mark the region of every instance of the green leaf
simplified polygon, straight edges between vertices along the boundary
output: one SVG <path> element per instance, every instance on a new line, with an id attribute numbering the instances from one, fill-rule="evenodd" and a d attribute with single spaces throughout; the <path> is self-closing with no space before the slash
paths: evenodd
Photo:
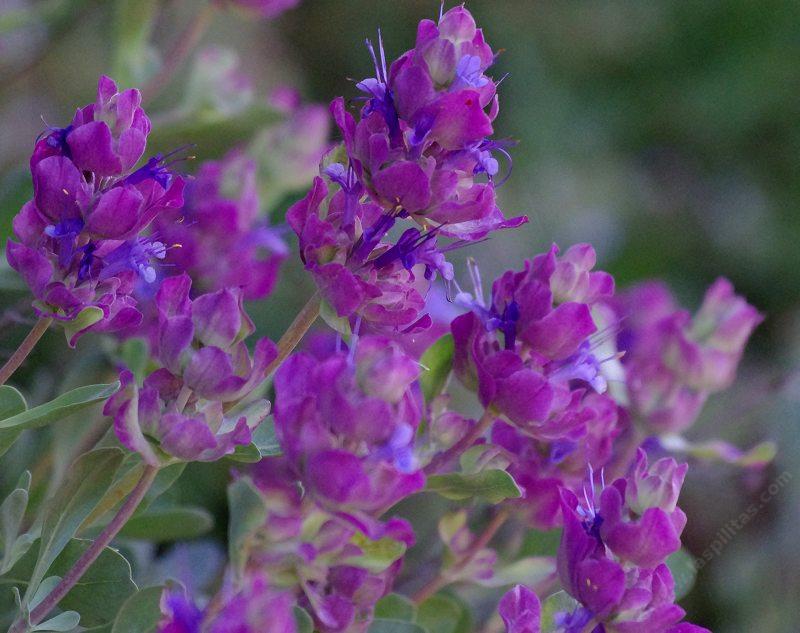
<path id="1" fill-rule="evenodd" d="M 95 508 L 84 521 L 79 531 L 80 535 L 94 525 L 99 524 L 104 516 L 126 498 L 129 493 L 134 489 L 144 470 L 144 465 L 139 454 L 128 454 L 117 472 L 114 481 Z M 186 463 L 176 463 L 160 469 L 153 483 L 134 516 L 144 514 L 149 506 L 175 483 L 186 467 Z"/>
<path id="2" fill-rule="evenodd" d="M 430 402 L 441 393 L 451 372 L 454 354 L 454 342 L 451 334 L 446 334 L 433 343 L 424 353 L 420 360 L 422 371 L 419 381 L 426 402 Z"/>
<path id="3" fill-rule="evenodd" d="M 145 340 L 140 338 L 130 338 L 121 345 L 119 351 L 119 360 L 132 372 L 140 383 L 143 379 L 150 357 L 148 346 Z"/>
<path id="4" fill-rule="evenodd" d="M 525 557 L 530 556 L 555 556 L 561 540 L 562 530 L 560 528 L 547 531 L 542 531 L 534 529 L 528 530 L 524 537 L 519 552 L 519 556 Z"/>
<path id="5" fill-rule="evenodd" d="M 351 542 L 361 550 L 361 554 L 346 557 L 342 564 L 350 565 L 366 569 L 375 573 L 379 573 L 383 571 L 405 554 L 406 546 L 403 542 L 391 538 L 385 537 L 378 540 L 373 540 L 359 532 L 352 537 Z"/>
<path id="6" fill-rule="evenodd" d="M 379 600 L 376 604 L 374 614 L 376 618 L 398 620 L 410 622 L 414 621 L 416 617 L 416 605 L 408 597 L 395 593 L 390 593 Z"/>
<path id="7" fill-rule="evenodd" d="M 240 412 L 235 409 L 229 413 L 230 417 L 241 416 L 259 418 L 264 420 L 252 431 L 252 440 L 250 444 L 237 446 L 233 454 L 227 457 L 235 461 L 251 463 L 259 461 L 262 457 L 278 455 L 282 452 L 276 437 L 273 420 L 264 418 L 269 411 L 269 402 L 265 400 L 260 400 L 247 406 Z"/>
<path id="8" fill-rule="evenodd" d="M 257 447 L 261 456 L 263 457 L 280 455 L 282 451 L 277 439 L 275 431 L 274 420 L 270 418 L 261 423 L 253 432 L 253 442 Z"/>
<path id="9" fill-rule="evenodd" d="M 164 588 L 159 585 L 142 589 L 129 597 L 122 606 L 117 614 L 110 633 L 150 633 L 154 631 L 161 617 L 160 600 Z"/>
<path id="10" fill-rule="evenodd" d="M 462 617 L 462 606 L 450 598 L 442 594 L 436 594 L 427 599 L 419 606 L 416 622 L 428 631 L 439 633 L 456 633 L 459 622 Z"/>
<path id="11" fill-rule="evenodd" d="M 333 307 L 327 301 L 323 300 L 320 303 L 320 316 L 330 328 L 342 335 L 343 339 L 347 342 L 352 334 L 348 317 L 339 317 Z"/>
<path id="12" fill-rule="evenodd" d="M 375 618 L 369 628 L 367 633 L 428 633 L 424 628 L 414 623 L 398 620 Z"/>
<path id="13" fill-rule="evenodd" d="M 493 504 L 497 504 L 506 499 L 521 497 L 521 491 L 510 474 L 503 470 L 492 469 L 472 474 L 453 473 L 442 475 L 430 475 L 427 480 L 426 490 L 437 493 L 445 498 L 453 500 L 462 500 L 476 498 L 481 498 Z"/>
<path id="14" fill-rule="evenodd" d="M 297 628 L 297 633 L 314 633 L 314 625 L 313 620 L 306 610 L 298 606 L 294 606 L 294 615 Z"/>
<path id="15" fill-rule="evenodd" d="M 2 559 L 0 559 L 0 575 L 12 566 L 19 553 L 19 549 L 16 545 L 19 534 L 19 530 L 27 508 L 31 481 L 31 475 L 29 471 L 25 471 L 21 477 L 16 487 L 6 498 L 0 506 L 0 548 L 2 548 Z M 24 542 L 23 547 L 30 545 Z"/>
<path id="16" fill-rule="evenodd" d="M 18 413 L 0 420 L 0 430 L 22 430 L 44 426 L 99 402 L 107 399 L 119 389 L 120 382 L 83 386 L 61 395 L 49 402 Z"/>
<path id="17" fill-rule="evenodd" d="M 102 498 L 111 482 L 124 457 L 123 451 L 115 448 L 103 448 L 94 450 L 79 457 L 71 466 L 62 485 L 45 506 L 42 528 L 39 555 L 26 595 L 26 599 L 33 594 L 53 562 L 67 545 L 83 522 Z"/>
<path id="18" fill-rule="evenodd" d="M 25 398 L 18 390 L 11 386 L 3 384 L 0 388 L 0 420 L 4 420 L 20 413 L 27 409 L 27 404 Z"/>
<path id="19" fill-rule="evenodd" d="M 61 610 L 71 610 L 80 614 L 82 626 L 88 627 L 99 626 L 112 622 L 116 613 L 127 599 L 137 590 L 133 581 L 130 563 L 116 550 L 106 546 L 92 565 L 63 599 L 58 603 Z M 45 584 L 53 578 L 63 577 L 90 546 L 92 541 L 81 539 L 71 539 L 48 569 L 48 578 L 40 583 L 34 594 L 40 594 L 43 599 L 50 591 L 45 589 Z M 7 583 L 22 587 L 28 586 L 28 594 L 31 586 L 27 579 L 33 575 L 36 560 L 35 547 L 17 562 L 7 575 L 0 579 L 0 584 Z M 7 605 L 0 599 L 0 610 Z"/>
<path id="20" fill-rule="evenodd" d="M 13 387 L 8 385 L 2 385 L 0 388 L 0 420 L 4 420 L 24 412 L 27 408 L 27 403 L 21 393 Z M 11 429 L 0 429 L 0 456 L 2 456 L 14 443 L 22 432 L 21 430 Z"/>
<path id="21" fill-rule="evenodd" d="M 195 538 L 208 532 L 213 528 L 214 522 L 212 515 L 205 508 L 195 507 L 180 507 L 155 510 L 151 510 L 139 516 L 132 517 L 122 529 L 120 535 L 129 538 L 147 540 L 158 543 Z"/>
<path id="22" fill-rule="evenodd" d="M 74 611 L 66 611 L 52 618 L 33 627 L 31 630 L 38 633 L 49 633 L 47 632 L 59 633 L 71 631 L 78 625 L 81 620 L 80 615 Z"/>
<path id="23" fill-rule="evenodd" d="M 74 347 L 73 338 L 80 332 L 88 328 L 102 320 L 106 314 L 99 307 L 93 306 L 87 306 L 80 311 L 75 318 L 69 321 L 65 321 L 62 325 L 67 342 L 72 347 Z"/>
<path id="24" fill-rule="evenodd" d="M 556 625 L 554 621 L 555 614 L 561 612 L 572 612 L 575 608 L 579 606 L 579 603 L 563 590 L 553 594 L 543 601 L 541 612 L 541 633 L 553 633 L 556 629 Z"/>
<path id="25" fill-rule="evenodd" d="M 230 563 L 235 574 L 241 575 L 247 558 L 249 542 L 254 533 L 262 527 L 266 520 L 267 513 L 263 498 L 259 492 L 248 478 L 242 477 L 228 486 L 228 497 L 230 516 L 228 532 L 229 554 Z"/>
<path id="26" fill-rule="evenodd" d="M 488 587 L 501 587 L 514 584 L 536 585 L 555 575 L 555 560 L 551 557 L 525 557 L 507 565 L 496 568 L 494 574 L 491 578 L 474 580 L 479 584 Z"/>
<path id="27" fill-rule="evenodd" d="M 666 561 L 674 580 L 674 585 L 675 599 L 679 600 L 688 594 L 694 585 L 696 578 L 698 569 L 693 556 L 686 549 L 682 548 L 669 556 Z"/>

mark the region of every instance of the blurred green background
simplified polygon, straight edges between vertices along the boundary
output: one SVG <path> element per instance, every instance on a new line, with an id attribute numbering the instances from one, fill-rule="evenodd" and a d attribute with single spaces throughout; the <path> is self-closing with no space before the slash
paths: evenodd
<path id="1" fill-rule="evenodd" d="M 468 4 L 495 49 L 503 49 L 493 75 L 510 74 L 502 85 L 497 135 L 515 138 L 513 176 L 501 190 L 501 205 L 507 215 L 528 214 L 529 225 L 468 250 L 480 261 L 486 280 L 549 245 L 589 241 L 597 247 L 601 264 L 623 285 L 654 276 L 666 278 L 687 306 L 694 308 L 715 276 L 725 275 L 768 317 L 755 335 L 734 389 L 712 401 L 691 436 L 700 439 L 722 437 L 746 447 L 764 438 L 779 442 L 777 462 L 762 474 L 716 465 L 694 465 L 682 501 L 690 518 L 685 543 L 696 556 L 731 531 L 684 602 L 694 621 L 720 633 L 795 633 L 800 630 L 800 538 L 800 159 L 800 13 L 797 0 L 589 0 L 585 1 L 473 0 Z M 130 43 L 114 2 L 1 0 L 0 31 L 0 233 L 7 236 L 11 218 L 30 192 L 25 163 L 43 122 L 65 125 L 75 106 L 92 101 L 97 75 L 119 67 L 120 41 Z M 261 95 L 281 83 L 297 86 L 307 100 L 327 102 L 336 95 L 355 95 L 352 80 L 371 75 L 371 62 L 362 41 L 381 26 L 388 56 L 393 59 L 413 44 L 416 22 L 439 13 L 435 0 L 308 0 L 273 23 L 221 13 L 201 43 L 234 48 Z M 128 80 L 147 72 L 200 5 L 196 2 L 167 0 L 156 4 L 155 48 L 128 62 Z M 311 290 L 298 265 L 291 263 L 275 296 L 256 308 L 264 331 L 277 336 Z M 3 287 L 0 350 L 4 356 L 23 335 L 27 313 L 22 293 Z M 220 504 L 225 470 L 197 472 L 182 494 L 210 505 Z M 183 72 L 148 111 L 172 113 L 186 86 Z M 205 137 L 196 150 L 200 158 L 221 155 L 235 136 L 219 133 Z M 54 370 L 27 374 L 30 392 L 44 394 L 62 377 Z M 52 332 L 36 359 L 67 359 L 64 341 Z M 752 521 L 736 529 L 726 528 L 753 501 L 763 506 Z M 9 18 L 34 7 L 34 19 L 18 24 Z M 296 192 L 275 205 L 276 222 Z"/>

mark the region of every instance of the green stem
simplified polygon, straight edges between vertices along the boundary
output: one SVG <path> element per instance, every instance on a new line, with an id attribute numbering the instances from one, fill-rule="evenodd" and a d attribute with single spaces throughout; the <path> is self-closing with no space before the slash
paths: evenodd
<path id="1" fill-rule="evenodd" d="M 426 475 L 435 474 L 447 466 L 454 460 L 460 456 L 464 451 L 471 447 L 478 438 L 481 437 L 495 419 L 497 417 L 488 409 L 484 411 L 481 418 L 473 428 L 452 446 L 447 450 L 435 456 L 431 461 L 424 469 Z"/>
<path id="2" fill-rule="evenodd" d="M 441 572 L 414 594 L 412 598 L 415 603 L 420 604 L 440 590 L 451 583 L 455 572 L 459 572 L 470 563 L 479 552 L 485 548 L 500 529 L 510 517 L 509 511 L 504 508 L 498 511 L 483 531 L 456 562 L 443 573 Z"/>
<path id="3" fill-rule="evenodd" d="M 84 553 L 80 557 L 49 594 L 31 612 L 29 617 L 30 625 L 35 625 L 42 621 L 70 591 L 124 526 L 134 513 L 152 485 L 158 472 L 158 467 L 147 466 L 135 487 L 117 513 Z M 17 620 L 8 633 L 24 633 L 27 623 L 23 620 Z"/>
<path id="4" fill-rule="evenodd" d="M 267 372 L 267 376 L 271 376 L 295 348 L 319 316 L 321 301 L 319 296 L 316 292 L 304 306 L 284 333 L 277 343 L 278 353 L 276 357 L 268 367 Z"/>
<path id="5" fill-rule="evenodd" d="M 24 361 L 53 321 L 51 317 L 42 317 L 37 322 L 25 338 L 6 363 L 0 369 L 0 385 L 3 385 L 8 380 Z"/>

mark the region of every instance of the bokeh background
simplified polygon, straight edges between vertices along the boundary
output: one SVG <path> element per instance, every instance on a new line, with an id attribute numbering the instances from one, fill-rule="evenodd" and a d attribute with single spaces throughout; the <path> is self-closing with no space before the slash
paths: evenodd
<path id="1" fill-rule="evenodd" d="M 494 76 L 508 75 L 501 87 L 501 112 L 495 130 L 520 142 L 513 150 L 513 174 L 499 194 L 506 215 L 527 214 L 531 222 L 517 232 L 497 236 L 463 254 L 477 257 L 487 279 L 550 245 L 589 241 L 597 247 L 601 264 L 624 286 L 651 277 L 664 277 L 688 307 L 694 308 L 715 276 L 724 275 L 768 317 L 755 335 L 733 390 L 713 399 L 691 434 L 693 439 L 721 437 L 745 447 L 770 438 L 780 447 L 774 464 L 759 474 L 719 465 L 693 465 L 682 500 L 689 517 L 686 546 L 697 557 L 710 547 L 718 549 L 683 602 L 694 621 L 720 633 L 796 633 L 800 628 L 800 252 L 800 14 L 796 0 L 550 0 L 471 0 L 468 5 L 499 55 Z M 92 100 L 98 74 L 121 70 L 128 85 L 149 73 L 199 6 L 196 0 L 165 0 L 156 4 L 157 18 L 150 49 L 125 30 L 117 2 L 82 0 L 0 0 L 0 236 L 9 235 L 11 218 L 31 192 L 26 160 L 44 122 L 65 125 L 75 106 Z M 380 27 L 390 59 L 412 46 L 417 21 L 439 13 L 435 0 L 307 0 L 272 23 L 222 12 L 200 42 L 237 51 L 260 96 L 283 84 L 296 86 L 308 101 L 327 102 L 337 95 L 355 96 L 352 80 L 371 75 L 371 61 L 362 42 Z M 187 95 L 188 64 L 149 109 L 155 120 L 161 113 L 164 133 L 153 142 L 196 141 L 198 158 L 218 157 L 237 140 L 247 140 L 250 128 L 211 134 L 175 117 Z M 98 371 L 90 338 L 80 344 L 81 365 L 65 376 L 62 364 L 68 355 L 60 335 L 50 333 L 22 376 L 34 401 L 66 382 L 85 383 L 85 373 Z M 297 263 L 288 264 L 276 294 L 255 308 L 263 331 L 278 336 L 311 291 Z M 6 356 L 22 336 L 31 317 L 12 275 L 0 268 L 0 354 Z M 189 469 L 176 493 L 223 514 L 225 469 Z M 29 445 L 3 458 L 0 475 L 4 484 L 38 445 Z M 268 199 L 275 224 L 299 191 L 279 191 Z M 753 520 L 735 528 L 730 525 L 753 502 L 760 506 Z M 120 48 L 133 45 L 135 54 L 121 62 Z M 48 439 L 57 445 L 61 430 Z"/>

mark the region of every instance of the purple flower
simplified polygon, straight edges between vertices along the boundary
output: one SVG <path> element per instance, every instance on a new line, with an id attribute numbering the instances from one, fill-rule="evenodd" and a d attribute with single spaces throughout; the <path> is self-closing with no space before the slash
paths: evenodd
<path id="1" fill-rule="evenodd" d="M 541 529 L 551 529 L 561 523 L 560 489 L 564 487 L 578 492 L 583 484 L 587 463 L 600 468 L 611 462 L 614 452 L 614 442 L 621 430 L 620 411 L 615 402 L 607 396 L 595 393 L 576 394 L 575 403 L 557 418 L 556 429 L 560 429 L 551 439 L 533 438 L 508 423 L 497 422 L 492 426 L 491 442 L 505 450 L 510 459 L 507 469 L 523 492 L 522 498 L 507 502 L 522 512 L 529 523 Z"/>
<path id="2" fill-rule="evenodd" d="M 212 461 L 232 452 L 236 446 L 250 443 L 252 430 L 269 414 L 269 403 L 261 401 L 234 415 L 226 414 L 224 404 L 237 402 L 265 379 L 268 366 L 278 353 L 274 344 L 267 339 L 258 340 L 252 359 L 244 341 L 253 330 L 252 322 L 243 310 L 241 291 L 227 289 L 189 299 L 191 280 L 183 274 L 164 281 L 156 299 L 159 315 L 157 359 L 162 366 L 149 374 L 140 388 L 128 370 L 121 373 L 122 389 L 106 403 L 104 414 L 114 417 L 114 428 L 122 444 L 141 455 L 148 464 L 157 465 L 170 458 L 187 461 Z"/>
<path id="3" fill-rule="evenodd" d="M 343 98 L 335 100 L 331 106 L 334 118 L 343 135 L 348 158 L 358 178 L 372 198 L 389 214 L 401 210 L 425 228 L 441 227 L 442 234 L 472 240 L 481 238 L 493 230 L 518 226 L 527 220 L 523 217 L 507 220 L 496 206 L 493 179 L 499 169 L 492 150 L 509 157 L 501 143 L 489 139 L 493 132 L 492 121 L 498 113 L 495 84 L 485 73 L 495 57 L 470 14 L 463 6 L 444 13 L 438 25 L 427 19 L 420 22 L 415 48 L 405 53 L 388 67 L 381 39 L 377 51 L 367 43 L 375 65 L 375 76 L 357 83 L 366 102 L 357 119 L 346 111 Z M 478 180 L 478 175 L 485 175 L 488 180 Z"/>
<path id="4" fill-rule="evenodd" d="M 232 151 L 219 161 L 209 161 L 202 164 L 196 176 L 187 189 L 184 208 L 172 214 L 161 216 L 154 226 L 156 233 L 161 241 L 179 246 L 166 252 L 165 263 L 189 274 L 198 290 L 212 291 L 230 287 L 242 287 L 246 299 L 251 300 L 265 298 L 274 288 L 280 265 L 288 253 L 288 249 L 276 231 L 259 217 L 259 201 L 255 162 L 237 151 Z"/>
<path id="5" fill-rule="evenodd" d="M 336 315 L 361 322 L 376 331 L 409 333 L 428 328 L 432 319 L 423 313 L 425 296 L 435 272 L 452 280 L 452 268 L 443 254 L 467 241 L 480 240 L 492 231 L 521 225 L 527 218 L 506 219 L 495 203 L 495 177 L 499 165 L 492 151 L 507 156 L 505 144 L 489 139 L 497 109 L 494 83 L 484 74 L 494 57 L 467 10 L 462 7 L 446 12 L 438 25 L 426 20 L 420 24 L 416 47 L 388 66 L 381 40 L 377 49 L 367 43 L 375 65 L 375 76 L 357 83 L 365 104 L 356 115 L 348 111 L 343 97 L 332 101 L 331 113 L 343 136 L 343 145 L 326 156 L 323 172 L 332 185 L 318 178 L 307 196 L 291 208 L 286 218 L 300 239 L 301 258 Z M 437 241 L 448 236 L 458 241 L 442 247 Z M 399 228 L 397 240 L 389 231 Z"/>
<path id="6" fill-rule="evenodd" d="M 238 589 L 230 585 L 223 587 L 219 599 L 220 607 L 216 610 L 200 610 L 184 589 L 165 589 L 161 601 L 162 618 L 158 627 L 158 633 L 279 633 L 296 633 L 296 624 L 293 612 L 293 601 L 290 593 L 273 590 L 265 575 L 253 573 L 247 576 Z"/>
<path id="7" fill-rule="evenodd" d="M 37 142 L 31 161 L 31 170 L 42 159 L 55 155 L 69 158 L 80 171 L 91 172 L 100 177 L 119 176 L 133 167 L 141 157 L 145 149 L 147 137 L 151 129 L 150 121 L 140 106 L 141 94 L 135 88 L 119 92 L 114 81 L 106 76 L 101 76 L 98 83 L 97 98 L 95 102 L 77 110 L 72 122 L 67 128 L 52 128 L 49 134 Z"/>
<path id="8" fill-rule="evenodd" d="M 421 417 L 420 393 L 416 381 L 419 371 L 419 365 L 403 353 L 398 345 L 385 338 L 362 337 L 353 351 L 334 353 L 322 360 L 300 352 L 291 356 L 278 371 L 275 378 L 276 397 L 275 412 L 276 429 L 281 446 L 307 491 L 322 504 L 360 514 L 378 512 L 421 488 L 425 482 L 413 452 L 414 435 Z"/>
<path id="9" fill-rule="evenodd" d="M 185 589 L 181 588 L 165 589 L 161 596 L 160 605 L 162 616 L 158 626 L 158 633 L 200 633 L 203 619 L 203 614 Z"/>
<path id="10" fill-rule="evenodd" d="M 333 195 L 326 211 L 322 206 L 330 191 L 322 178 L 316 178 L 312 189 L 306 197 L 291 207 L 287 213 L 287 220 L 299 237 L 301 258 L 313 276 L 322 295 L 339 317 L 362 319 L 364 325 L 374 330 L 388 332 L 409 331 L 424 323 L 425 295 L 436 270 L 450 276 L 450 267 L 431 250 L 436 238 L 436 233 L 421 234 L 416 228 L 413 235 L 407 234 L 395 245 L 385 242 L 385 237 L 396 220 L 381 213 L 380 207 L 372 203 L 363 203 L 358 200 L 359 185 L 347 180 L 349 172 L 329 168 L 327 174 L 352 186 L 354 190 L 342 189 Z"/>
<path id="11" fill-rule="evenodd" d="M 734 294 L 731 283 L 719 278 L 708 290 L 700 309 L 694 317 L 677 307 L 669 291 L 659 283 L 648 283 L 634 288 L 620 296 L 618 310 L 626 328 L 620 333 L 619 342 L 625 353 L 623 361 L 627 376 L 626 382 L 634 418 L 656 433 L 680 432 L 692 425 L 709 395 L 726 388 L 732 383 L 747 340 L 763 317 L 742 298 Z"/>
<path id="12" fill-rule="evenodd" d="M 406 520 L 392 518 L 384 523 L 366 516 L 355 517 L 351 514 L 321 507 L 312 495 L 302 494 L 306 487 L 296 480 L 295 469 L 285 457 L 264 459 L 253 467 L 253 480 L 263 497 L 267 517 L 249 554 L 249 565 L 266 572 L 295 592 L 298 604 L 312 613 L 316 629 L 323 633 L 366 631 L 371 621 L 376 602 L 391 590 L 392 584 L 402 565 L 402 553 L 414 544 L 414 534 Z M 394 551 L 394 556 L 371 560 L 368 553 L 377 547 L 387 553 Z"/>
<path id="13" fill-rule="evenodd" d="M 585 625 L 595 623 L 606 633 L 666 633 L 685 630 L 691 625 L 679 624 L 684 615 L 684 610 L 675 604 L 673 577 L 663 560 L 680 547 L 680 533 L 685 523 L 685 515 L 673 504 L 686 470 L 670 460 L 658 462 L 648 470 L 644 454 L 640 452 L 635 473 L 630 479 L 619 479 L 596 495 L 594 478 L 591 474 L 581 500 L 569 490 L 561 490 L 561 500 L 564 528 L 557 558 L 558 571 L 563 587 L 582 606 L 574 614 L 558 616 L 563 625 L 579 619 L 578 629 L 567 625 L 566 631 L 582 630 Z M 646 497 L 637 493 L 649 486 L 664 493 Z M 664 484 L 668 485 L 653 485 L 658 479 Z"/>
<path id="14" fill-rule="evenodd" d="M 527 261 L 523 272 L 508 271 L 493 284 L 491 305 L 485 305 L 480 289 L 476 287 L 475 298 L 462 292 L 457 300 L 469 306 L 472 311 L 455 319 L 451 326 L 456 345 L 454 372 L 467 387 L 476 390 L 484 406 L 493 408 L 533 437 L 552 439 L 565 433 L 569 427 L 560 417 L 579 401 L 574 392 L 589 387 L 604 392 L 605 382 L 600 374 L 601 359 L 592 354 L 591 336 L 597 331 L 591 312 L 592 305 L 573 301 L 556 303 L 553 290 L 563 285 L 563 276 L 553 278 L 555 271 L 564 263 L 556 257 L 558 249 L 554 246 L 549 252 Z M 603 282 L 602 292 L 594 292 L 593 300 L 608 296 L 613 289 L 613 282 Z M 595 279 L 611 279 L 604 273 L 593 273 Z"/>
<path id="15" fill-rule="evenodd" d="M 498 611 L 506 627 L 506 633 L 540 633 L 540 620 L 541 606 L 538 598 L 533 591 L 523 585 L 516 585 L 504 595 L 499 604 Z"/>
<path id="16" fill-rule="evenodd" d="M 173 176 L 160 156 L 151 159 L 140 169 L 130 172 L 143 153 L 151 124 L 139 106 L 140 96 L 136 89 L 118 93 L 115 83 L 106 77 L 100 77 L 97 102 L 78 110 L 71 125 L 62 129 L 53 129 L 37 143 L 30 161 L 34 195 L 14 219 L 13 228 L 18 242 L 8 241 L 7 260 L 31 288 L 36 313 L 64 323 L 71 346 L 84 331 L 114 331 L 135 327 L 142 318 L 131 295 L 138 283 L 152 283 L 156 277 L 154 263 L 165 256 L 165 246 L 157 240 L 140 236 L 159 214 L 182 205 L 183 179 Z"/>

